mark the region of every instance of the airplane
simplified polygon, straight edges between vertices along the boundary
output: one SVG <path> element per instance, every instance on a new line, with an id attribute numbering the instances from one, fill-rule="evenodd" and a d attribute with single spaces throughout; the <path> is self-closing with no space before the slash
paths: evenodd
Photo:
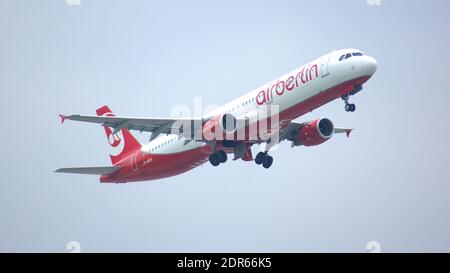
<path id="1" fill-rule="evenodd" d="M 343 49 L 334 51 L 318 58 L 198 118 L 162 118 L 116 117 L 107 105 L 97 109 L 96 115 L 59 115 L 62 123 L 69 120 L 100 124 L 104 127 L 110 148 L 110 156 L 113 166 L 96 167 L 62 168 L 54 172 L 99 175 L 101 183 L 122 183 L 152 180 L 166 178 L 184 173 L 209 161 L 214 167 L 226 162 L 229 154 L 234 154 L 234 160 L 253 161 L 267 169 L 271 167 L 274 158 L 268 154 L 273 146 L 283 141 L 290 141 L 292 146 L 313 146 L 321 144 L 328 140 L 336 133 L 345 133 L 348 138 L 353 128 L 337 128 L 329 118 L 320 118 L 305 122 L 297 122 L 293 120 L 323 105 L 340 98 L 344 101 L 346 112 L 356 111 L 356 106 L 348 101 L 350 97 L 362 91 L 363 85 L 373 76 L 377 69 L 377 60 L 357 49 Z M 129 131 L 151 132 L 150 142 L 141 145 Z M 254 158 L 251 148 L 255 144 L 265 146 Z"/>

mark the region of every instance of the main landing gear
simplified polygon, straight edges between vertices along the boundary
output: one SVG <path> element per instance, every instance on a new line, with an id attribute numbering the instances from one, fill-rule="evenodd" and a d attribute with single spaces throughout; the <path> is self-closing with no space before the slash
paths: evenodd
<path id="1" fill-rule="evenodd" d="M 214 153 L 209 156 L 209 160 L 212 166 L 217 166 L 222 163 L 225 163 L 227 160 L 227 154 L 222 150 L 221 150 Z"/>
<path id="2" fill-rule="evenodd" d="M 270 168 L 273 162 L 273 158 L 266 152 L 259 152 L 255 158 L 255 163 L 259 165 L 263 164 L 263 167 L 267 169 Z M 209 162 L 210 162 L 212 166 L 217 166 L 227 161 L 227 154 L 222 150 L 221 150 L 214 153 L 209 156 Z"/>
<path id="3" fill-rule="evenodd" d="M 267 169 L 270 168 L 273 162 L 273 158 L 266 152 L 259 152 L 255 158 L 255 163 L 259 165 L 263 164 L 263 167 Z"/>
<path id="4" fill-rule="evenodd" d="M 350 95 L 348 94 L 342 97 L 342 98 L 345 102 L 345 111 L 348 112 L 353 112 L 357 109 L 356 108 L 355 104 L 351 104 L 348 102 Z"/>

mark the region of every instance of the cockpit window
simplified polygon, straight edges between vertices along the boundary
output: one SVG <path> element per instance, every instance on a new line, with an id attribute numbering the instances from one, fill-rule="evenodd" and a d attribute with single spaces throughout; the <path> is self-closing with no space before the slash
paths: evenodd
<path id="1" fill-rule="evenodd" d="M 353 56 L 363 56 L 363 53 L 361 52 L 352 52 L 354 53 L 349 53 L 342 55 L 339 59 L 339 61 L 343 61 L 344 60 L 352 57 Z"/>

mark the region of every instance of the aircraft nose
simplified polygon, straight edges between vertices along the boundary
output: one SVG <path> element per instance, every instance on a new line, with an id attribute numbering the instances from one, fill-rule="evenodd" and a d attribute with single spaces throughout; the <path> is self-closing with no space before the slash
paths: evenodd
<path id="1" fill-rule="evenodd" d="M 366 56 L 365 65 L 364 64 L 366 72 L 372 75 L 376 72 L 377 68 L 377 62 L 375 58 L 368 56 Z"/>

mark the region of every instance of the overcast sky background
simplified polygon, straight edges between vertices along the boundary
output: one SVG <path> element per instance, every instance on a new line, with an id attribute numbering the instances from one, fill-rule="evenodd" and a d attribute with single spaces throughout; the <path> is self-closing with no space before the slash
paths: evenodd
<path id="1" fill-rule="evenodd" d="M 450 114 L 449 40 L 450 34 L 449 1 L 382 1 L 380 6 L 369 6 L 365 0 L 331 1 L 141 1 L 81 0 L 81 6 L 68 6 L 65 0 L 0 0 L 0 110 L 2 130 L 0 137 L 0 251 L 48 251 L 65 252 L 68 241 L 79 241 L 82 251 L 146 251 L 151 252 L 244 251 L 267 252 L 340 251 L 365 252 L 368 241 L 379 241 L 382 251 L 450 251 L 450 173 L 449 162 Z M 332 50 L 348 47 L 358 48 L 377 59 L 379 69 L 362 92 L 350 99 L 357 105 L 356 113 L 345 113 L 343 101 L 337 100 L 299 119 L 303 121 L 319 117 L 330 117 L 337 126 L 349 126 L 357 129 L 348 139 L 340 135 L 319 146 L 290 148 L 290 143 L 282 143 L 275 153 L 273 167 L 269 171 L 251 162 L 233 161 L 215 168 L 208 164 L 176 177 L 155 181 L 120 185 L 100 184 L 97 177 L 52 173 L 59 167 L 110 165 L 107 142 L 102 129 L 97 125 L 69 122 L 61 126 L 57 113 L 94 114 L 97 107 L 107 103 L 118 115 L 167 117 L 175 105 L 184 104 L 193 107 L 194 97 L 201 97 L 205 105 L 222 104 Z M 148 134 L 136 134 L 142 142 L 149 138 Z"/>

